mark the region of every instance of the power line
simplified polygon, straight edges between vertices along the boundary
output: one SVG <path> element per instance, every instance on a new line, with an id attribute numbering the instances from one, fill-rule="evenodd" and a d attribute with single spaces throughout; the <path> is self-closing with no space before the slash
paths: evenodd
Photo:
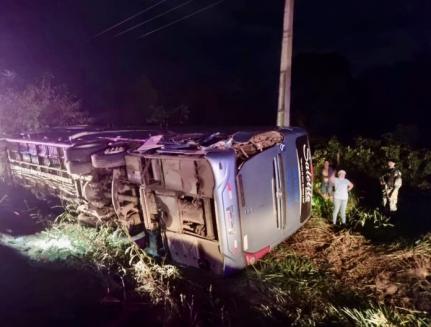
<path id="1" fill-rule="evenodd" d="M 225 0 L 222 0 L 215 2 L 191 13 L 191 14 L 185 16 L 170 23 L 163 25 L 160 27 L 156 29 L 150 31 L 139 36 L 138 39 L 141 39 L 146 37 L 152 34 L 167 28 L 177 23 L 185 20 L 204 11 L 216 6 L 224 1 Z"/>
<path id="2" fill-rule="evenodd" d="M 93 38 L 96 38 L 108 32 L 125 23 L 137 17 L 154 8 L 169 0 L 161 0 L 149 7 L 140 11 L 113 25 L 95 35 Z"/>
<path id="3" fill-rule="evenodd" d="M 118 37 L 125 34 L 130 31 L 134 30 L 143 25 L 155 20 L 172 12 L 190 3 L 195 0 L 189 0 L 166 11 L 162 13 L 144 21 L 133 26 L 115 35 L 115 37 Z"/>

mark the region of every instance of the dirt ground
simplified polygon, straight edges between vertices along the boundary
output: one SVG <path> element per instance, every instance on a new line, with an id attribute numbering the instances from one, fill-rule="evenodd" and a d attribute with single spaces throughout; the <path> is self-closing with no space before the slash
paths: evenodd
<path id="1" fill-rule="evenodd" d="M 431 311 L 431 233 L 424 237 L 420 243 L 411 245 L 399 244 L 374 245 L 359 233 L 354 233 L 346 229 L 335 230 L 330 224 L 320 219 L 312 219 L 305 227 L 299 231 L 285 244 L 298 254 L 308 257 L 318 266 L 328 270 L 347 287 L 373 298 L 379 302 L 410 310 Z"/>

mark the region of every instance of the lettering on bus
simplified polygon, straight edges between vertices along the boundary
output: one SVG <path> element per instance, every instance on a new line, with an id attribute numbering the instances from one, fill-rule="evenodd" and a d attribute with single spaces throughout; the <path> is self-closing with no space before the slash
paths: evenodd
<path id="1" fill-rule="evenodd" d="M 312 175 L 310 161 L 311 163 L 311 152 L 309 147 L 308 144 L 303 144 L 303 154 L 301 160 L 301 165 L 304 169 L 302 178 L 303 188 L 303 196 L 302 203 L 304 203 L 311 202 L 312 196 Z"/>

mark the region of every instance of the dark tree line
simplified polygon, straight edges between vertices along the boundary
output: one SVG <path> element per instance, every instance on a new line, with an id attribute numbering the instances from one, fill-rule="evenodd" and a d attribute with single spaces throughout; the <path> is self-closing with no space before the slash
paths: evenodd
<path id="1" fill-rule="evenodd" d="M 305 126 L 314 134 L 320 136 L 326 136 L 337 135 L 343 138 L 352 138 L 359 135 L 375 137 L 389 131 L 394 132 L 400 141 L 423 145 L 430 145 L 427 118 L 428 108 L 431 108 L 431 97 L 428 89 L 431 82 L 431 63 L 429 59 L 420 58 L 413 62 L 405 62 L 383 66 L 376 66 L 359 73 L 353 74 L 349 62 L 342 56 L 335 54 L 311 54 L 298 55 L 294 59 L 293 68 L 292 97 L 293 123 Z"/>

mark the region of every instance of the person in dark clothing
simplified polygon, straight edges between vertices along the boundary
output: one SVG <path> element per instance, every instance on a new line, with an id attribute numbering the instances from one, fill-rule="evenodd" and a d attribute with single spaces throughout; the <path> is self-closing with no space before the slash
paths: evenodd
<path id="1" fill-rule="evenodd" d="M 324 163 L 321 173 L 321 193 L 323 197 L 323 198 L 327 200 L 332 198 L 333 192 L 333 185 L 330 180 L 333 176 L 335 172 L 334 171 L 332 167 L 330 166 L 330 162 L 327 160 L 325 160 Z"/>
<path id="2" fill-rule="evenodd" d="M 398 195 L 399 191 L 402 185 L 402 178 L 400 170 L 395 167 L 395 161 L 389 159 L 388 163 L 388 167 L 384 174 L 380 177 L 380 183 L 382 187 L 382 203 L 384 208 L 389 207 L 389 212 L 396 212 L 397 210 Z"/>

